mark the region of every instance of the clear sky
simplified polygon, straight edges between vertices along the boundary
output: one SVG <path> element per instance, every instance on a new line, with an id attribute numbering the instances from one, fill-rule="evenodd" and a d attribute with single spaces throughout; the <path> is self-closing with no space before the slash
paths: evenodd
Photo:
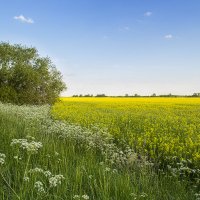
<path id="1" fill-rule="evenodd" d="M 68 90 L 62 94 L 68 96 L 75 94 L 91 94 L 104 93 L 108 95 L 117 95 L 132 94 L 151 95 L 152 93 L 161 94 L 190 94 L 200 91 L 200 0 L 56 0 L 0 0 L 0 41 L 6 41 L 12 43 L 20 43 L 29 46 L 33 46 L 37 48 L 42 56 L 49 56 L 63 75 L 64 80 L 68 86 Z"/>

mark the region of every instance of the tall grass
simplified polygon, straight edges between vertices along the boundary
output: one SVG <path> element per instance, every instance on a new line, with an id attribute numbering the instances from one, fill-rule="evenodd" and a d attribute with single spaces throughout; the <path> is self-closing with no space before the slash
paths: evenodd
<path id="1" fill-rule="evenodd" d="M 40 107 L 14 106 L 12 105 L 0 104 L 0 199 L 4 200 L 21 199 L 25 200 L 48 199 L 57 200 L 61 199 L 65 200 L 80 199 L 109 200 L 143 199 L 154 200 L 167 200 L 171 199 L 178 200 L 188 200 L 196 199 L 193 191 L 188 187 L 186 182 L 180 182 L 178 178 L 166 174 L 162 174 L 163 172 L 156 173 L 151 165 L 144 158 L 140 158 L 130 149 L 127 146 L 119 147 L 113 142 L 113 138 L 102 129 L 95 127 L 91 131 L 81 127 L 52 120 L 49 114 L 49 106 Z"/>

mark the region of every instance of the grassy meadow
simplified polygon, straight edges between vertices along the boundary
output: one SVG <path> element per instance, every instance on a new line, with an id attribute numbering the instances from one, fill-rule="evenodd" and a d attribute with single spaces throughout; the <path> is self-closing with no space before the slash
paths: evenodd
<path id="1" fill-rule="evenodd" d="M 48 199 L 79 200 L 89 199 L 98 200 L 127 200 L 131 199 L 166 200 L 196 200 L 200 197 L 199 188 L 199 170 L 200 118 L 200 99 L 129 98 L 63 98 L 52 107 L 48 106 L 16 106 L 9 104 L 0 104 L 0 199 L 5 200 L 25 199 L 30 200 Z"/>

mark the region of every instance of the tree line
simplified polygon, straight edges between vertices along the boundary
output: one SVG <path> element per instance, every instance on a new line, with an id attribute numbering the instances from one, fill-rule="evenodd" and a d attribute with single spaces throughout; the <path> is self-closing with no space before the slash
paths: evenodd
<path id="1" fill-rule="evenodd" d="M 71 97 L 200 97 L 200 93 L 194 93 L 191 95 L 176 95 L 169 93 L 171 94 L 165 94 L 157 95 L 154 93 L 151 95 L 142 95 L 136 94 L 130 95 L 128 94 L 116 96 L 112 96 L 104 94 L 99 94 L 95 95 L 91 94 L 87 94 L 83 95 L 85 94 L 74 95 Z"/>

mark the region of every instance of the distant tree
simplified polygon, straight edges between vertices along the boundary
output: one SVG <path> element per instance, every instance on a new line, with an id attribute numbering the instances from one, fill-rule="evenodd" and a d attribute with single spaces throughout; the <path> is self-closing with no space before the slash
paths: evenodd
<path id="1" fill-rule="evenodd" d="M 134 95 L 135 97 L 139 97 L 141 95 L 135 94 Z"/>
<path id="2" fill-rule="evenodd" d="M 126 94 L 125 93 L 125 97 L 128 97 L 130 95 Z"/>
<path id="3" fill-rule="evenodd" d="M 40 57 L 36 48 L 29 48 L 25 46 L 19 45 L 12 45 L 8 43 L 0 43 L 0 101 L 5 102 L 9 102 L 19 104 L 51 104 L 56 101 L 59 96 L 60 92 L 66 89 L 65 83 L 62 81 L 62 77 L 60 72 L 56 68 L 48 57 Z"/>
<path id="4" fill-rule="evenodd" d="M 84 95 L 84 97 L 93 97 L 93 95 L 91 94 L 88 94 Z"/>
<path id="5" fill-rule="evenodd" d="M 200 97 L 200 93 L 193 93 L 193 95 L 191 96 L 196 97 Z"/>
<path id="6" fill-rule="evenodd" d="M 150 96 L 155 97 L 156 97 L 156 93 L 154 93 Z"/>
<path id="7" fill-rule="evenodd" d="M 97 94 L 96 97 L 106 97 L 106 95 L 104 94 Z"/>

